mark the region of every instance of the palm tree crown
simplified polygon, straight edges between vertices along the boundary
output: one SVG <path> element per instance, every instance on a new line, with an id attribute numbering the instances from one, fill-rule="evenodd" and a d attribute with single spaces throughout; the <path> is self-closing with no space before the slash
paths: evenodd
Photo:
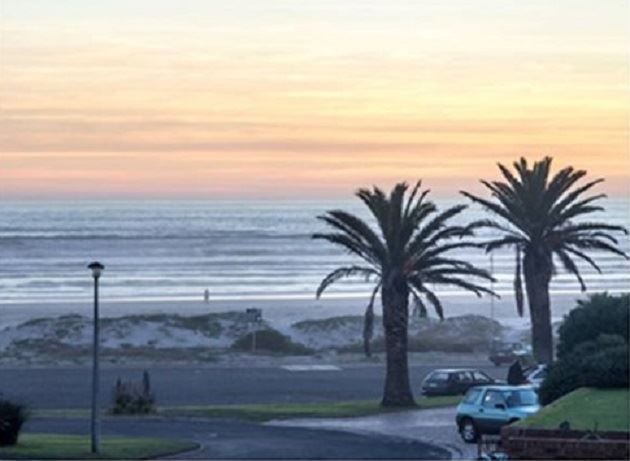
<path id="1" fill-rule="evenodd" d="M 388 197 L 378 186 L 371 189 L 360 189 L 356 195 L 368 208 L 376 222 L 377 229 L 373 229 L 368 223 L 353 214 L 340 210 L 333 210 L 318 218 L 333 228 L 335 232 L 314 234 L 312 238 L 325 240 L 341 247 L 362 260 L 362 264 L 338 268 L 323 279 L 317 291 L 318 298 L 332 284 L 345 277 L 361 277 L 375 282 L 370 307 L 381 287 L 402 282 L 422 313 L 426 313 L 426 302 L 432 306 L 439 317 L 443 318 L 443 307 L 433 288 L 434 285 L 450 285 L 468 290 L 480 296 L 484 293 L 492 293 L 489 289 L 470 281 L 470 276 L 485 280 L 493 280 L 487 271 L 475 267 L 469 263 L 449 256 L 449 251 L 469 247 L 475 247 L 474 243 L 461 239 L 473 235 L 473 226 L 448 225 L 448 221 L 465 209 L 466 205 L 457 205 L 439 213 L 435 204 L 426 198 L 430 190 L 420 191 L 421 182 L 418 182 L 406 200 L 407 183 L 398 183 Z"/>
<path id="2" fill-rule="evenodd" d="M 487 200 L 463 191 L 461 193 L 501 218 L 503 222 L 488 220 L 478 221 L 477 225 L 492 228 L 501 232 L 501 237 L 484 243 L 488 252 L 504 247 L 514 247 L 516 251 L 515 289 L 519 314 L 523 315 L 523 294 L 521 278 L 523 256 L 538 260 L 540 269 L 550 269 L 549 277 L 554 273 L 554 255 L 566 270 L 577 278 L 583 291 L 587 289 L 574 258 L 579 258 L 601 273 L 600 267 L 585 251 L 590 250 L 600 250 L 614 253 L 628 259 L 627 255 L 615 246 L 619 243 L 609 232 L 629 233 L 624 227 L 600 222 L 593 222 L 575 219 L 605 209 L 593 203 L 606 196 L 601 194 L 584 197 L 585 193 L 604 179 L 596 179 L 577 186 L 578 181 L 588 174 L 583 170 L 577 170 L 570 166 L 562 169 L 551 177 L 550 170 L 552 159 L 547 157 L 530 167 L 524 158 L 514 163 L 515 175 L 503 165 L 497 164 L 505 181 L 481 181 L 491 192 L 495 200 Z"/>
<path id="3" fill-rule="evenodd" d="M 410 385 L 407 355 L 408 337 L 409 298 L 413 298 L 419 311 L 426 313 L 425 303 L 432 305 L 439 317 L 443 318 L 443 306 L 434 290 L 433 285 L 449 285 L 463 288 L 480 296 L 484 293 L 492 293 L 489 289 L 470 281 L 470 277 L 481 280 L 492 280 L 491 276 L 484 270 L 475 267 L 469 263 L 450 256 L 450 251 L 476 245 L 463 239 L 473 235 L 473 226 L 449 225 L 449 220 L 463 211 L 467 206 L 461 205 L 439 212 L 434 203 L 426 199 L 429 191 L 419 191 L 422 183 L 418 182 L 407 198 L 408 185 L 404 183 L 397 184 L 388 196 L 379 188 L 358 190 L 357 195 L 367 207 L 376 222 L 374 227 L 359 217 L 341 210 L 330 211 L 319 218 L 332 228 L 333 232 L 314 234 L 314 238 L 329 241 L 361 259 L 361 264 L 338 268 L 324 278 L 317 292 L 318 297 L 332 284 L 345 277 L 362 277 L 374 281 L 375 285 L 365 315 L 364 346 L 368 355 L 372 324 L 374 299 L 380 290 L 385 337 L 386 361 L 386 374 L 382 406 L 411 406 L 415 404 Z"/>

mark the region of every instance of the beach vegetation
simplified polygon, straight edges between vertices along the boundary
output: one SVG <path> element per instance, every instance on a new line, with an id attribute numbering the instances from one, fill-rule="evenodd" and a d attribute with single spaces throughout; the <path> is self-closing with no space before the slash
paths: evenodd
<path id="1" fill-rule="evenodd" d="M 473 236 L 474 226 L 462 225 L 451 225 L 450 221 L 465 209 L 466 205 L 459 205 L 440 211 L 427 197 L 429 190 L 422 191 L 419 181 L 410 191 L 406 183 L 398 183 L 388 196 L 381 188 L 361 189 L 355 194 L 369 210 L 373 221 L 369 222 L 354 214 L 341 210 L 332 210 L 319 217 L 332 231 L 313 234 L 313 238 L 326 241 L 356 256 L 362 263 L 337 268 L 323 279 L 316 293 L 318 298 L 331 286 L 340 280 L 353 277 L 371 281 L 374 287 L 365 312 L 364 340 L 369 343 L 374 321 L 374 307 L 376 299 L 380 293 L 386 356 L 386 375 L 382 401 L 383 406 L 415 406 L 409 380 L 408 357 L 408 330 L 411 300 L 419 315 L 426 315 L 430 305 L 440 318 L 444 317 L 443 306 L 434 289 L 436 285 L 446 285 L 458 287 L 480 296 L 492 291 L 474 281 L 486 282 L 492 280 L 488 272 L 452 256 L 450 251 L 476 246 L 466 238 Z"/>
<path id="2" fill-rule="evenodd" d="M 532 345 L 534 355 L 538 362 L 549 364 L 553 358 L 553 335 L 551 319 L 550 282 L 556 271 L 557 264 L 576 277 L 583 291 L 587 289 L 576 261 L 581 260 L 601 273 L 601 269 L 588 253 L 592 250 L 608 252 L 628 259 L 628 255 L 619 249 L 613 233 L 629 233 L 624 227 L 615 224 L 586 220 L 595 212 L 604 211 L 603 207 L 595 203 L 606 194 L 585 195 L 604 179 L 596 179 L 581 183 L 588 173 L 570 166 L 564 168 L 551 175 L 552 157 L 546 157 L 530 166 L 524 157 L 514 163 L 514 171 L 499 163 L 499 168 L 504 180 L 500 181 L 480 181 L 491 192 L 492 198 L 488 199 L 463 191 L 461 193 L 496 216 L 499 220 L 487 219 L 477 223 L 501 235 L 483 243 L 487 252 L 509 247 L 515 250 L 515 267 L 514 288 L 517 310 L 521 317 L 524 313 L 524 281 L 532 327 Z"/>
<path id="3" fill-rule="evenodd" d="M 232 351 L 245 352 L 251 352 L 254 344 L 257 352 L 295 355 L 309 355 L 313 353 L 313 350 L 301 344 L 294 342 L 287 336 L 275 330 L 269 329 L 267 330 L 258 330 L 255 334 L 255 340 L 253 336 L 255 333 L 251 332 L 235 340 L 231 347 Z"/>

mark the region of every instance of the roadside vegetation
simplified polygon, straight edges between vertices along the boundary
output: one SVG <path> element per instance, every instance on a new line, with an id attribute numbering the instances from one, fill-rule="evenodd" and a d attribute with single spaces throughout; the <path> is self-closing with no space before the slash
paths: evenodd
<path id="1" fill-rule="evenodd" d="M 23 426 L 29 418 L 29 413 L 26 407 L 22 404 L 5 399 L 0 399 L 0 447 L 5 446 L 11 446 L 16 444 Z"/>
<path id="2" fill-rule="evenodd" d="M 192 406 L 170 407 L 163 407 L 158 410 L 158 415 L 169 416 L 200 417 L 209 418 L 232 418 L 259 422 L 277 419 L 302 418 L 330 418 L 366 416 L 398 411 L 445 407 L 457 405 L 461 401 L 461 396 L 421 398 L 417 407 L 395 408 L 382 407 L 377 401 L 323 402 L 319 403 L 293 404 L 266 404 L 232 405 Z"/>
<path id="3" fill-rule="evenodd" d="M 420 399 L 415 407 L 391 408 L 382 407 L 378 401 L 370 400 L 338 402 L 303 403 L 259 404 L 217 405 L 178 406 L 168 406 L 158 407 L 154 413 L 148 414 L 135 414 L 134 417 L 190 417 L 213 418 L 229 418 L 260 422 L 276 419 L 302 418 L 313 417 L 325 418 L 366 416 L 398 411 L 415 410 L 455 406 L 460 402 L 462 396 L 453 396 L 433 397 Z M 88 418 L 90 414 L 87 409 L 43 409 L 33 412 L 35 418 Z M 104 413 L 103 416 L 115 418 L 120 414 Z"/>
<path id="4" fill-rule="evenodd" d="M 487 220 L 478 223 L 502 235 L 498 238 L 484 243 L 487 252 L 506 247 L 514 248 L 516 263 L 514 286 L 518 313 L 522 316 L 524 312 L 523 278 L 531 317 L 533 354 L 539 363 L 550 364 L 553 359 L 553 337 L 549 288 L 557 264 L 576 277 L 585 292 L 586 286 L 575 261 L 581 260 L 601 273 L 600 267 L 587 253 L 591 250 L 609 252 L 628 259 L 628 255 L 619 249 L 613 233 L 629 233 L 624 227 L 601 222 L 587 221 L 592 213 L 605 209 L 595 204 L 604 194 L 585 196 L 586 192 L 604 180 L 596 179 L 582 184 L 578 182 L 588 174 L 585 170 L 578 170 L 570 166 L 562 169 L 552 176 L 550 172 L 552 157 L 546 157 L 530 166 L 524 157 L 514 164 L 514 173 L 502 164 L 497 164 L 505 181 L 480 181 L 492 194 L 492 199 L 488 200 L 463 191 L 462 194 L 498 217 L 499 221 Z"/>
<path id="5" fill-rule="evenodd" d="M 568 422 L 572 430 L 597 431 L 617 431 L 630 432 L 629 420 L 630 396 L 628 389 L 594 389 L 582 388 L 572 392 L 549 405 L 536 414 L 517 423 L 518 427 L 526 427 L 550 429 L 556 429 L 563 423 Z"/>
<path id="6" fill-rule="evenodd" d="M 612 296 L 605 294 L 599 294 L 590 297 L 587 301 L 582 301 L 565 318 L 559 329 L 558 359 L 551 367 L 547 377 L 541 386 L 540 393 L 542 403 L 547 404 L 580 387 L 590 387 L 603 389 L 618 388 L 626 388 L 630 387 L 629 347 L 630 295 Z"/>
<path id="7" fill-rule="evenodd" d="M 105 437 L 102 441 L 102 450 L 99 455 L 95 455 L 90 452 L 90 440 L 88 436 L 53 434 L 46 434 L 29 433 L 20 436 L 18 444 L 14 446 L 0 448 L 0 458 L 6 459 L 144 459 L 160 457 L 193 450 L 198 446 L 195 442 L 158 438 Z"/>

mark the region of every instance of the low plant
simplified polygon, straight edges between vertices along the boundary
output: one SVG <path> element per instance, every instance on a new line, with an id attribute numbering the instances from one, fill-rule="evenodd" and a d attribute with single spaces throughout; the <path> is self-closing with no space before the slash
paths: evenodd
<path id="1" fill-rule="evenodd" d="M 249 352 L 253 350 L 254 344 L 257 351 L 261 351 L 273 353 L 299 355 L 308 355 L 314 353 L 311 349 L 301 344 L 293 342 L 290 338 L 275 330 L 260 330 L 255 333 L 257 337 L 253 338 L 253 333 L 250 333 L 238 339 L 232 344 L 231 349 L 236 351 Z"/>
<path id="2" fill-rule="evenodd" d="M 127 381 L 122 381 L 119 377 L 115 385 L 113 395 L 113 403 L 111 413 L 116 414 L 148 414 L 156 412 L 155 403 L 155 397 L 151 389 L 150 377 L 149 373 L 145 369 L 141 382 Z"/>
<path id="3" fill-rule="evenodd" d="M 13 446 L 17 444 L 18 438 L 23 425 L 28 420 L 28 411 L 24 405 L 4 399 L 0 399 L 0 446 Z"/>

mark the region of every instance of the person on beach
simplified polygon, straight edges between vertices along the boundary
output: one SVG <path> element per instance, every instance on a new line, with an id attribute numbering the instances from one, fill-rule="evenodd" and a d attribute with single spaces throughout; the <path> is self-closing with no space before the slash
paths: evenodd
<path id="1" fill-rule="evenodd" d="M 210 298 L 210 294 L 209 289 L 205 289 L 204 294 L 204 301 L 205 303 L 209 303 Z"/>

